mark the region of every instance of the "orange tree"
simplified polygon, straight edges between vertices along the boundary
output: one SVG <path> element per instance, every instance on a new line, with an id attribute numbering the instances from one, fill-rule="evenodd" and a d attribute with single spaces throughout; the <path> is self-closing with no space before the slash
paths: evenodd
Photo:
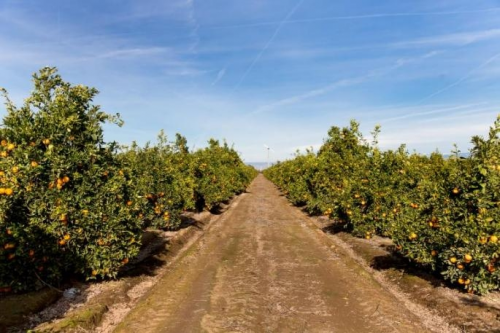
<path id="1" fill-rule="evenodd" d="M 77 273 L 87 278 L 114 277 L 122 265 L 139 252 L 140 222 L 127 203 L 135 198 L 128 183 L 127 171 L 122 169 L 115 156 L 116 144 L 104 142 L 101 124 L 107 122 L 120 124 L 120 118 L 105 113 L 91 103 L 98 90 L 80 85 L 73 86 L 63 81 L 54 68 L 45 68 L 33 76 L 34 90 L 19 109 L 9 100 L 5 92 L 7 113 L 0 134 L 0 286 L 5 290 L 22 290 L 35 288 L 44 282 L 57 284 L 66 273 Z"/>
<path id="2" fill-rule="evenodd" d="M 498 161 L 500 150 L 498 144 L 498 135 L 500 131 L 500 123 L 498 119 L 491 129 L 487 139 L 474 137 L 471 158 L 461 159 L 457 155 L 445 161 L 433 162 L 428 165 L 420 183 L 418 194 L 422 209 L 420 213 L 413 218 L 403 216 L 395 225 L 394 239 L 405 256 L 419 263 L 429 265 L 442 274 L 444 278 L 463 287 L 470 292 L 483 293 L 499 288 L 498 262 L 499 250 L 497 242 L 500 229 L 497 221 L 500 214 L 498 202 L 500 198 L 498 190 L 500 183 Z"/>
<path id="3" fill-rule="evenodd" d="M 244 164 L 236 151 L 225 143 L 221 146 L 218 140 L 210 139 L 208 147 L 195 152 L 192 157 L 193 169 L 193 173 L 195 180 L 195 194 L 196 208 L 199 210 L 206 209 L 210 210 L 214 208 L 219 204 L 228 200 L 236 194 L 242 193 L 256 175 L 257 171 L 253 168 Z"/>
<path id="4" fill-rule="evenodd" d="M 180 225 L 180 216 L 183 211 L 194 208 L 194 177 L 192 176 L 191 157 L 187 149 L 185 138 L 177 134 L 177 139 L 175 143 L 169 143 L 162 130 L 158 137 L 158 143 L 152 147 L 149 143 L 143 148 L 134 143 L 128 150 L 119 155 L 121 162 L 128 167 L 131 172 L 131 185 L 136 196 L 129 203 L 135 211 L 136 216 L 143 221 L 142 229 L 149 227 L 167 229 L 177 229 Z"/>
<path id="5" fill-rule="evenodd" d="M 292 203 L 299 206 L 307 205 L 307 209 L 312 212 L 318 209 L 312 204 L 314 199 L 313 197 L 315 193 L 313 186 L 312 180 L 318 166 L 317 159 L 310 149 L 306 154 L 302 155 L 298 153 L 292 161 L 280 162 L 272 168 L 266 169 L 264 172 L 267 177 L 272 179 L 284 192 Z"/>

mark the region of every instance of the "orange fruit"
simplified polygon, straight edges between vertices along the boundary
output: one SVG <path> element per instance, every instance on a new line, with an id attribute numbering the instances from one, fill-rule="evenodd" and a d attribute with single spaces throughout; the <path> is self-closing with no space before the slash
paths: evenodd
<path id="1" fill-rule="evenodd" d="M 65 234 L 64 236 L 64 240 L 68 240 L 72 237 L 68 234 Z"/>
<path id="2" fill-rule="evenodd" d="M 5 146 L 3 147 L 7 146 L 7 141 L 4 139 L 0 141 L 1 146 Z"/>
<path id="3" fill-rule="evenodd" d="M 129 202 L 128 200 L 126 204 L 128 205 L 126 206 L 130 206 L 134 203 L 133 202 L 129 200 Z"/>
<path id="4" fill-rule="evenodd" d="M 29 249 L 29 256 L 32 257 L 35 255 L 35 251 L 31 249 L 30 251 Z"/>
<path id="5" fill-rule="evenodd" d="M 497 243 L 498 239 L 498 237 L 493 235 L 494 236 L 490 236 L 489 241 L 491 243 Z"/>
<path id="6" fill-rule="evenodd" d="M 18 166 L 14 166 L 13 168 L 12 166 L 12 172 L 15 174 L 19 172 L 19 167 Z"/>
<path id="7" fill-rule="evenodd" d="M 458 264 L 457 267 L 459 270 L 463 270 L 464 268 L 465 267 L 461 264 Z"/>
<path id="8" fill-rule="evenodd" d="M 470 254 L 466 254 L 464 257 L 465 264 L 466 263 L 470 263 L 472 260 L 473 259 L 471 255 Z"/>
<path id="9" fill-rule="evenodd" d="M 99 273 L 98 272 L 97 270 L 93 270 L 91 274 L 93 275 L 91 276 L 95 276 Z"/>
<path id="10" fill-rule="evenodd" d="M 71 180 L 70 179 L 68 176 L 64 176 L 62 180 L 64 184 L 65 183 L 67 183 Z"/>
<path id="11" fill-rule="evenodd" d="M 462 278 L 459 278 L 458 281 L 459 284 L 463 285 L 465 282 L 466 281 Z"/>
<path id="12" fill-rule="evenodd" d="M 39 164 L 35 161 L 32 161 L 31 164 L 32 167 L 37 167 L 38 165 Z"/>
<path id="13" fill-rule="evenodd" d="M 452 257 L 448 260 L 453 264 L 455 264 L 457 262 L 457 258 L 456 257 Z"/>
<path id="14" fill-rule="evenodd" d="M 459 189 L 455 187 L 452 191 L 453 194 L 457 194 L 461 191 Z"/>
<path id="15" fill-rule="evenodd" d="M 9 196 L 11 196 L 13 193 L 13 189 L 9 188 L 5 189 L 5 194 Z"/>
<path id="16" fill-rule="evenodd" d="M 8 144 L 7 146 L 7 150 L 11 151 L 12 150 L 16 147 L 15 146 L 14 144 Z"/>
<path id="17" fill-rule="evenodd" d="M 128 260 L 130 259 L 126 258 L 122 260 L 122 264 L 126 264 L 130 261 Z"/>
<path id="18" fill-rule="evenodd" d="M 438 252 L 436 250 L 432 250 L 431 253 L 432 256 L 437 256 Z"/>
<path id="19" fill-rule="evenodd" d="M 62 238 L 59 242 L 59 245 L 64 246 L 66 243 L 67 242 L 63 239 Z"/>
<path id="20" fill-rule="evenodd" d="M 15 248 L 15 244 L 13 243 L 7 243 L 4 245 L 4 249 L 6 250 L 10 249 L 14 249 Z"/>
<path id="21" fill-rule="evenodd" d="M 50 143 L 50 139 L 46 139 L 48 138 L 44 139 L 43 138 L 42 143 L 45 145 L 49 145 Z"/>

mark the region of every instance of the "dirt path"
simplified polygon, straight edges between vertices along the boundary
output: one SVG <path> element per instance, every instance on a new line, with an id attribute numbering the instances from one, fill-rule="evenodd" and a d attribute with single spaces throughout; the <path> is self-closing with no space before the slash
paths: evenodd
<path id="1" fill-rule="evenodd" d="M 116 332 L 336 332 L 425 332 L 422 323 L 341 249 L 334 246 L 330 239 L 296 208 L 291 207 L 270 182 L 260 174 L 242 199 L 223 216 L 218 223 L 211 226 L 203 237 L 188 249 L 117 328 Z"/>

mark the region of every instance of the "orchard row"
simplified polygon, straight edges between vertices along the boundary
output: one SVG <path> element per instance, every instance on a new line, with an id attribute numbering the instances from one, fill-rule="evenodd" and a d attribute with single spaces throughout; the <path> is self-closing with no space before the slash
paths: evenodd
<path id="1" fill-rule="evenodd" d="M 265 171 L 265 175 L 282 189 L 293 204 L 305 206 L 311 214 L 324 214 L 342 224 L 355 235 L 369 239 L 375 234 L 392 238 L 398 251 L 411 261 L 441 274 L 443 278 L 472 293 L 482 294 L 500 288 L 500 251 L 498 239 L 500 235 L 500 118 L 491 128 L 487 138 L 473 137 L 471 153 L 467 158 L 460 157 L 458 151 L 447 159 L 437 152 L 428 156 L 408 153 L 403 145 L 397 150 L 381 151 L 377 146 L 377 139 L 380 129 L 375 129 L 372 144 L 364 139 L 359 129 L 359 124 L 354 121 L 347 128 L 331 127 L 327 138 L 317 154 L 310 151 L 291 160 L 276 164 Z"/>
<path id="2" fill-rule="evenodd" d="M 177 134 L 175 142 L 169 142 L 162 132 L 155 145 L 120 147 L 115 143 L 104 143 L 102 123 L 121 124 L 120 117 L 103 113 L 92 101 L 98 90 L 80 85 L 75 86 L 63 81 L 54 68 L 45 68 L 33 76 L 35 88 L 22 107 L 17 107 L 9 100 L 5 91 L 7 113 L 0 129 L 0 292 L 30 290 L 49 284 L 56 285 L 69 276 L 79 276 L 89 279 L 115 277 L 121 268 L 137 255 L 141 246 L 141 235 L 146 228 L 174 229 L 179 228 L 182 211 L 211 209 L 244 190 L 257 173 L 242 162 L 234 149 L 211 139 L 207 148 L 190 152 L 185 138 Z"/>

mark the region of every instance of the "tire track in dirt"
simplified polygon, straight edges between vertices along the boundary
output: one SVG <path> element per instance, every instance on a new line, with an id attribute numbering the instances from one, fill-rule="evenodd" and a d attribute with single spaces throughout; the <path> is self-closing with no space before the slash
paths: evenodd
<path id="1" fill-rule="evenodd" d="M 117 328 L 116 332 L 336 332 L 425 332 L 419 319 L 410 312 L 341 249 L 336 247 L 309 219 L 288 203 L 268 180 L 259 175 L 236 207 L 229 209 L 215 225 L 207 230 L 204 236 L 188 249 Z"/>

